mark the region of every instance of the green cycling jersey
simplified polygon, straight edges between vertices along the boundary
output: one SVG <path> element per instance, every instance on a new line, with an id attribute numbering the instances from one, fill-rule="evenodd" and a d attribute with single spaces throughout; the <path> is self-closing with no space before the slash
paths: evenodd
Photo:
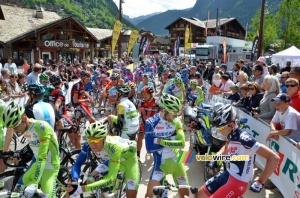
<path id="1" fill-rule="evenodd" d="M 43 99 L 43 102 L 45 102 L 49 103 L 49 99 L 50 93 L 55 89 L 52 85 L 48 85 L 46 86 L 45 87 L 45 91 Z"/>

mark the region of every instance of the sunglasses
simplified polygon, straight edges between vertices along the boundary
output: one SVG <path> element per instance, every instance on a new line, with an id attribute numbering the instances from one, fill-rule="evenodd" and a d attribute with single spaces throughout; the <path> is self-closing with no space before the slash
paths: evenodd
<path id="1" fill-rule="evenodd" d="M 89 144 L 94 143 L 96 144 L 99 143 L 103 140 L 103 138 L 95 139 L 91 139 L 87 138 L 88 143 L 91 143 Z"/>
<path id="2" fill-rule="evenodd" d="M 249 90 L 255 90 L 255 88 L 249 88 Z"/>
<path id="3" fill-rule="evenodd" d="M 224 130 L 227 126 L 230 126 L 228 124 L 217 128 L 218 131 Z"/>
<path id="4" fill-rule="evenodd" d="M 289 87 L 295 87 L 299 85 L 294 85 L 296 84 L 292 85 L 286 85 L 287 89 Z"/>

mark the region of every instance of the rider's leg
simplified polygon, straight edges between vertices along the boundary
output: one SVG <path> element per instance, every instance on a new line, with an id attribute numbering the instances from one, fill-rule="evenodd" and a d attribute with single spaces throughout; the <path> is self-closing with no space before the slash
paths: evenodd
<path id="1" fill-rule="evenodd" d="M 141 124 L 139 133 L 138 133 L 137 148 L 137 156 L 140 157 L 140 152 L 142 148 L 144 136 L 145 135 L 144 132 L 144 124 Z"/>
<path id="2" fill-rule="evenodd" d="M 41 187 L 42 192 L 43 192 L 45 197 L 50 198 L 55 198 L 56 196 L 56 183 L 57 179 L 58 171 L 51 170 L 49 169 L 45 169 L 43 173 L 40 181 Z"/>

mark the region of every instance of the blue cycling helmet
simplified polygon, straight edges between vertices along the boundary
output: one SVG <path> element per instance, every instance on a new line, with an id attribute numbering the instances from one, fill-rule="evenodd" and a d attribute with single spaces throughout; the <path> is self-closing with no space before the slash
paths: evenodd
<path id="1" fill-rule="evenodd" d="M 95 75 L 99 75 L 101 73 L 98 71 L 94 71 L 93 74 Z"/>
<path id="2" fill-rule="evenodd" d="M 130 72 L 131 70 L 129 68 L 125 68 L 127 69 L 125 70 Z"/>
<path id="3" fill-rule="evenodd" d="M 182 68 L 181 73 L 187 73 L 189 71 L 187 69 L 183 69 Z"/>
<path id="4" fill-rule="evenodd" d="M 45 93 L 45 89 L 43 85 L 39 83 L 35 82 L 33 83 L 31 83 L 28 87 L 29 93 L 35 95 L 41 95 Z"/>
<path id="5" fill-rule="evenodd" d="M 124 67 L 121 68 L 122 71 L 125 71 L 126 69 L 125 65 Z"/>

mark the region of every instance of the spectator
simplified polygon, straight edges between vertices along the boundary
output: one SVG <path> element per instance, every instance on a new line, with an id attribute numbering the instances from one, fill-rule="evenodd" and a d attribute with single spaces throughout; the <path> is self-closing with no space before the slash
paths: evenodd
<path id="1" fill-rule="evenodd" d="M 37 63 L 34 66 L 33 71 L 34 72 L 32 72 L 28 75 L 26 79 L 26 82 L 29 86 L 31 83 L 38 82 L 39 82 L 39 76 L 42 71 L 42 65 L 41 65 Z"/>
<path id="2" fill-rule="evenodd" d="M 213 83 L 215 79 L 216 81 L 216 76 L 218 73 L 221 77 L 222 73 L 220 72 L 220 68 L 221 67 L 217 66 L 216 65 L 212 78 Z"/>
<path id="3" fill-rule="evenodd" d="M 10 94 L 7 84 L 8 83 L 4 80 L 0 79 L 1 90 L 0 93 L 0 99 L 6 102 L 7 101 L 9 101 L 11 97 L 10 98 Z"/>
<path id="4" fill-rule="evenodd" d="M 17 82 L 17 78 L 18 78 L 17 74 L 13 73 L 11 74 L 10 75 L 10 81 L 8 83 L 8 87 L 10 94 L 11 98 L 21 98 L 25 96 L 25 93 L 22 93 L 22 92 Z"/>
<path id="5" fill-rule="evenodd" d="M 4 68 L 6 68 L 10 71 L 11 75 L 12 73 L 17 74 L 17 67 L 15 63 L 14 63 L 12 58 L 10 57 L 9 56 L 8 61 L 9 62 L 5 63 Z"/>
<path id="6" fill-rule="evenodd" d="M 33 70 L 34 64 L 30 63 L 29 66 L 29 70 L 28 68 L 27 75 L 29 75 Z"/>
<path id="7" fill-rule="evenodd" d="M 250 75 L 249 72 L 249 68 L 245 65 L 245 61 L 241 59 L 241 60 L 238 61 L 239 66 L 240 70 L 244 72 L 249 76 Z"/>
<path id="8" fill-rule="evenodd" d="M 58 75 L 59 73 L 58 66 L 56 64 L 52 64 L 51 69 L 52 72 Z"/>
<path id="9" fill-rule="evenodd" d="M 297 79 L 293 78 L 288 78 L 286 81 L 286 86 L 287 96 L 288 94 L 291 99 L 291 103 L 290 106 L 297 110 L 299 113 L 300 111 L 300 96 L 299 81 Z"/>
<path id="10" fill-rule="evenodd" d="M 266 62 L 266 58 L 261 56 L 262 57 L 258 57 L 260 58 L 256 61 L 257 65 L 262 66 L 263 70 L 262 75 L 264 76 L 269 74 L 268 69 Z"/>
<path id="11" fill-rule="evenodd" d="M 227 69 L 227 65 L 226 64 L 222 64 L 220 67 L 221 70 L 223 74 L 224 74 L 228 75 L 230 80 L 232 80 L 232 77 L 230 73 Z"/>
<path id="12" fill-rule="evenodd" d="M 291 68 L 290 75 L 291 78 L 296 78 L 300 83 L 300 66 L 295 67 Z"/>
<path id="13" fill-rule="evenodd" d="M 62 81 L 64 82 L 68 82 L 69 77 L 68 79 L 68 73 L 66 72 L 66 68 L 65 67 L 61 65 L 60 67 L 59 65 L 59 76 L 60 76 Z"/>
<path id="14" fill-rule="evenodd" d="M 206 66 L 207 66 L 205 72 L 204 70 L 203 78 L 209 82 L 211 85 L 212 81 L 212 76 L 214 72 L 214 68 L 211 62 L 208 62 Z"/>
<path id="15" fill-rule="evenodd" d="M 280 84 L 281 82 L 280 86 L 281 90 L 282 93 L 286 93 L 286 87 L 285 83 L 286 81 L 289 77 L 289 72 L 283 72 L 280 77 Z"/>
<path id="16" fill-rule="evenodd" d="M 26 78 L 25 74 L 22 73 L 18 73 L 18 78 L 17 82 L 20 88 L 22 93 L 26 93 L 28 90 L 28 85 L 25 80 L 25 76 Z"/>
<path id="17" fill-rule="evenodd" d="M 214 92 L 211 94 L 219 94 L 221 93 L 228 96 L 229 95 L 232 93 L 230 87 L 234 85 L 234 83 L 230 80 L 228 75 L 224 74 L 221 77 L 222 84 L 220 88 L 220 91 Z"/>
<path id="18" fill-rule="evenodd" d="M 267 123 L 270 123 L 271 120 L 274 115 L 276 110 L 275 105 L 271 100 L 277 96 L 280 92 L 280 85 L 278 80 L 276 76 L 266 75 L 264 79 L 264 88 L 265 92 L 263 97 L 261 101 L 260 102 L 258 111 L 256 110 L 252 111 L 254 117 L 256 118 L 260 118 Z"/>
<path id="19" fill-rule="evenodd" d="M 240 96 L 241 96 L 240 100 L 235 103 L 233 103 L 234 106 L 239 107 L 244 109 L 249 106 L 250 98 L 248 95 L 249 89 L 247 84 L 244 84 L 239 88 L 240 92 Z"/>
<path id="20" fill-rule="evenodd" d="M 238 81 L 237 86 L 240 88 L 244 85 L 246 84 L 247 85 L 249 84 L 248 80 L 248 76 L 245 72 L 241 71 L 240 70 L 238 76 L 237 74 L 237 79 Z"/>
<path id="21" fill-rule="evenodd" d="M 283 72 L 290 72 L 291 70 L 291 61 L 287 61 L 286 63 L 286 67 L 282 68 L 280 72 L 281 75 Z"/>
<path id="22" fill-rule="evenodd" d="M 269 71 L 270 75 L 276 76 L 278 79 L 279 81 L 281 76 L 280 73 L 278 73 L 277 68 L 277 66 L 273 64 L 272 66 L 271 64 Z"/>
<path id="23" fill-rule="evenodd" d="M 232 101 L 232 103 L 235 103 L 239 101 L 240 100 L 239 87 L 236 85 L 231 86 L 230 88 L 232 92 L 232 94 L 228 96 L 228 97 L 227 99 Z"/>
<path id="24" fill-rule="evenodd" d="M 1 71 L 1 73 L 2 79 L 6 81 L 7 82 L 9 82 L 10 78 L 9 80 L 10 76 L 10 73 L 8 69 L 7 68 L 3 68 Z"/>
<path id="25" fill-rule="evenodd" d="M 237 64 L 236 62 L 233 66 L 232 76 L 232 80 L 236 85 L 238 82 L 237 76 L 239 75 L 239 70 L 240 70 L 238 62 Z"/>
<path id="26" fill-rule="evenodd" d="M 260 102 L 263 97 L 263 93 L 261 93 L 260 88 L 258 84 L 254 82 L 253 82 L 249 84 L 248 83 L 249 93 L 250 97 L 249 104 L 246 108 L 246 109 L 248 112 L 252 112 L 253 108 L 255 109 L 255 108 L 259 107 Z"/>
<path id="27" fill-rule="evenodd" d="M 41 73 L 46 73 L 50 71 L 51 71 L 51 65 L 48 61 L 45 65 L 45 70 L 43 66 L 43 72 Z"/>
<path id="28" fill-rule="evenodd" d="M 216 74 L 215 75 L 215 80 L 213 80 L 213 84 L 212 85 L 219 88 L 221 87 L 222 83 L 221 79 L 221 75 L 218 73 Z"/>
<path id="29" fill-rule="evenodd" d="M 29 66 L 26 59 L 23 59 L 23 73 L 27 75 L 28 75 L 28 72 Z"/>
<path id="30" fill-rule="evenodd" d="M 300 113 L 290 106 L 290 98 L 287 94 L 283 93 L 281 93 L 276 96 L 276 97 L 271 100 L 275 102 L 275 105 L 277 110 L 270 124 L 271 131 L 267 137 L 267 141 L 270 141 L 270 138 L 274 138 L 274 139 L 278 140 L 279 135 L 284 136 L 286 136 L 292 139 L 297 142 L 300 142 Z"/>
<path id="31" fill-rule="evenodd" d="M 252 77 L 251 81 L 256 83 L 260 86 L 258 87 L 262 87 L 263 79 L 264 81 L 263 71 L 263 67 L 259 65 L 256 65 L 253 69 L 253 79 Z"/>

